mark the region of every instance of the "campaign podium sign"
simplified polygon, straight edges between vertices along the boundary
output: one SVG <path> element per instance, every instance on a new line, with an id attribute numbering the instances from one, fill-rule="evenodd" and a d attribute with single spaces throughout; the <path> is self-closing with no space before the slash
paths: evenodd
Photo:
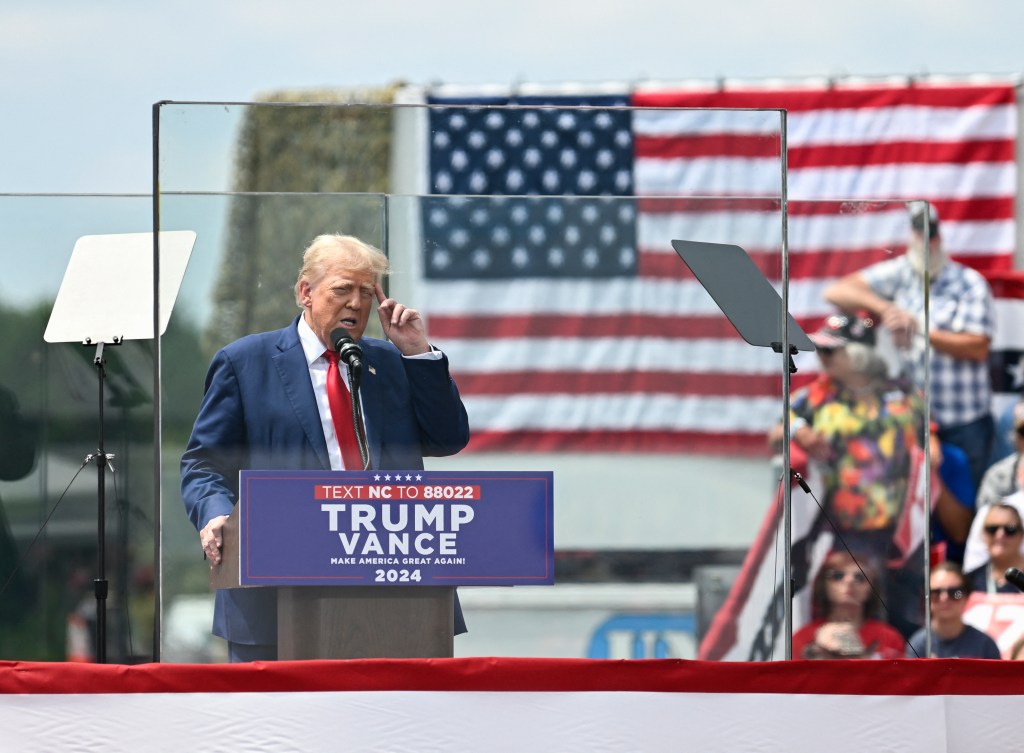
<path id="1" fill-rule="evenodd" d="M 549 472 L 369 471 L 241 471 L 238 502 L 224 529 L 223 559 L 210 569 L 213 588 L 278 587 L 279 658 L 325 658 L 451 656 L 455 585 L 549 585 L 554 583 L 553 474 Z"/>

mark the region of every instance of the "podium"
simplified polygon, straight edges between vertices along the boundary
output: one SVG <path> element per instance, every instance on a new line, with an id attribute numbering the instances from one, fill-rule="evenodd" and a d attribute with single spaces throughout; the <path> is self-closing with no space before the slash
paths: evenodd
<path id="1" fill-rule="evenodd" d="M 298 585 L 294 586 L 267 586 L 277 591 L 278 660 L 378 658 L 435 658 L 452 657 L 454 653 L 454 586 L 331 586 Z M 220 564 L 210 567 L 210 586 L 214 589 L 265 586 L 243 586 L 239 574 L 239 520 L 241 507 L 236 505 L 223 530 L 223 554 Z"/>
<path id="2" fill-rule="evenodd" d="M 242 471 L 239 499 L 223 528 L 222 561 L 210 567 L 210 588 L 274 588 L 277 595 L 278 659 L 439 658 L 454 656 L 455 586 L 460 585 L 548 585 L 554 583 L 552 473 L 494 472 L 483 474 L 420 471 L 394 474 L 376 472 Z"/>

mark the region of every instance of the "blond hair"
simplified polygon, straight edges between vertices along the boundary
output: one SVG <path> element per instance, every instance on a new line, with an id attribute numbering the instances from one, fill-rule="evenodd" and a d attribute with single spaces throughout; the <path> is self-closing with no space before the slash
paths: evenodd
<path id="1" fill-rule="evenodd" d="M 343 260 L 353 272 L 370 272 L 378 283 L 388 272 L 388 258 L 382 251 L 353 236 L 338 234 L 324 234 L 316 237 L 303 253 L 303 262 L 299 272 L 294 289 L 296 303 L 300 308 L 304 308 L 300 291 L 301 284 L 306 281 L 311 285 L 315 284 L 325 273 L 328 262 Z"/>

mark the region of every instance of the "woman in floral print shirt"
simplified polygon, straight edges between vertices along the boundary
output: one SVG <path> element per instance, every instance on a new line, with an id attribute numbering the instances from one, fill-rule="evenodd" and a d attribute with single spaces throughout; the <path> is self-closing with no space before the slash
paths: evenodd
<path id="1" fill-rule="evenodd" d="M 791 402 L 791 437 L 795 446 L 793 465 L 798 467 L 801 450 L 814 465 L 808 476 L 825 513 L 820 523 L 847 546 L 866 553 L 883 565 L 884 583 L 875 584 L 886 603 L 891 622 L 907 635 L 921 623 L 923 581 L 914 562 L 904 562 L 905 555 L 894 540 L 908 496 L 912 468 L 920 465 L 924 428 L 924 402 L 917 392 L 888 377 L 885 361 L 875 351 L 874 326 L 870 319 L 837 315 L 829 317 L 822 328 L 812 335 L 823 368 L 814 382 L 794 393 Z"/>

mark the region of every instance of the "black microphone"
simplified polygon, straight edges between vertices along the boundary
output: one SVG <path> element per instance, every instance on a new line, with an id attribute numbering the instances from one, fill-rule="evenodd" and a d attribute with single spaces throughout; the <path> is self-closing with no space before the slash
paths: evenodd
<path id="1" fill-rule="evenodd" d="M 362 354 L 361 347 L 353 341 L 352 337 L 346 329 L 340 327 L 333 330 L 330 334 L 330 339 L 339 355 L 339 359 L 345 363 L 353 370 L 361 370 L 362 366 L 361 358 Z"/>
<path id="2" fill-rule="evenodd" d="M 1019 568 L 1011 567 L 1005 571 L 1004 575 L 1007 581 L 1014 585 L 1019 590 L 1024 591 L 1024 573 Z"/>

